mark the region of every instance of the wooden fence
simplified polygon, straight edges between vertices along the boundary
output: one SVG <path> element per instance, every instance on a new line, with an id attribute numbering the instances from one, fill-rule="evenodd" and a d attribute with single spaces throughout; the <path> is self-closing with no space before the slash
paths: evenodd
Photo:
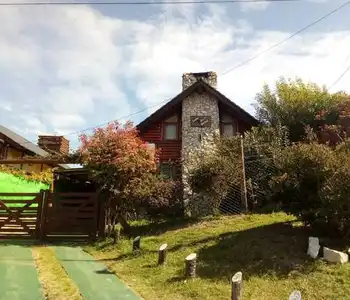
<path id="1" fill-rule="evenodd" d="M 99 214 L 98 193 L 52 193 L 48 191 L 42 191 L 39 193 L 0 193 L 0 238 L 33 238 L 45 240 L 58 239 L 94 239 L 98 234 Z"/>
<path id="2" fill-rule="evenodd" d="M 40 226 L 40 214 L 38 213 L 41 209 L 42 198 L 42 193 L 0 193 L 0 239 L 17 237 L 26 238 L 34 238 L 38 237 L 38 229 Z"/>

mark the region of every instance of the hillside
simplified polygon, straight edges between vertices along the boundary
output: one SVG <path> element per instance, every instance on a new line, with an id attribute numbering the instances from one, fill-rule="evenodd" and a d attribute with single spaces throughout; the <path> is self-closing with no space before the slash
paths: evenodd
<path id="1" fill-rule="evenodd" d="M 293 290 L 301 290 L 303 300 L 332 300 L 349 299 L 350 287 L 350 264 L 341 265 L 332 265 L 319 260 L 312 260 L 306 255 L 307 243 L 310 232 L 292 217 L 282 213 L 273 214 L 221 217 L 196 221 L 165 222 L 154 224 L 146 222 L 133 224 L 134 236 L 141 235 L 141 255 L 132 255 L 131 251 L 132 239 L 123 238 L 116 246 L 109 240 L 87 247 L 86 250 L 101 260 L 125 282 L 146 300 L 171 299 L 181 300 L 194 299 L 209 300 L 230 299 L 230 278 L 238 271 L 243 271 L 243 298 L 247 300 L 280 300 L 287 299 Z M 197 278 L 193 280 L 184 280 L 184 258 L 192 252 L 198 253 Z M 168 262 L 164 267 L 157 267 L 157 258 L 159 246 L 164 243 L 169 243 Z"/>

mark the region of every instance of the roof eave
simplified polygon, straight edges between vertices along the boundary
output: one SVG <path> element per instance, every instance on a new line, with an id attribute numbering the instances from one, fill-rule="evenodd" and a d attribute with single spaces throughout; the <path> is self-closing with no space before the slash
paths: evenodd
<path id="1" fill-rule="evenodd" d="M 177 105 L 181 103 L 183 99 L 193 92 L 199 87 L 202 87 L 208 92 L 220 100 L 225 104 L 238 113 L 242 120 L 252 125 L 258 125 L 259 121 L 254 117 L 246 111 L 237 105 L 217 90 L 209 85 L 205 81 L 199 80 L 188 88 L 179 94 L 167 103 L 152 114 L 143 121 L 139 123 L 136 127 L 140 133 L 146 130 L 152 123 L 157 121 L 168 111 L 173 108 Z"/>

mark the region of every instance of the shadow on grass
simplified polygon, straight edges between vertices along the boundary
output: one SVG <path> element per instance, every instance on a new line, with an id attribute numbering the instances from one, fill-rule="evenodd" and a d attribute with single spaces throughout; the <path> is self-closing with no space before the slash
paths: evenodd
<path id="1" fill-rule="evenodd" d="M 184 243 L 179 242 L 168 249 L 169 256 L 176 255 L 176 252 L 184 248 L 197 248 L 196 252 L 198 256 L 197 271 L 198 277 L 216 280 L 226 280 L 239 271 L 243 272 L 244 279 L 254 276 L 262 277 L 267 276 L 281 278 L 287 278 L 290 276 L 304 275 L 314 271 L 318 264 L 307 256 L 308 237 L 312 235 L 310 230 L 301 226 L 292 226 L 296 222 L 292 222 L 276 223 L 244 230 L 228 232 L 218 235 L 212 235 L 208 237 Z M 133 260 L 139 257 L 134 255 L 130 251 L 128 254 L 122 254 L 114 258 L 105 259 L 109 261 L 120 261 Z M 182 267 L 176 275 L 172 278 L 167 282 L 175 282 L 184 280 L 183 268 Z M 141 254 L 157 253 L 159 249 L 152 249 L 150 250 L 142 249 Z M 154 264 L 151 262 L 144 268 L 151 268 Z"/>
<path id="2" fill-rule="evenodd" d="M 134 223 L 131 227 L 131 231 L 127 234 L 123 233 L 124 237 L 129 238 L 134 238 L 138 236 L 144 237 L 149 236 L 155 236 L 174 230 L 183 229 L 191 226 L 203 220 L 204 219 L 196 219 L 176 218 L 171 220 L 169 219 L 156 222 L 152 222 L 144 224 L 140 224 Z M 111 237 L 100 243 L 96 245 L 95 244 L 95 248 L 102 251 L 106 248 L 108 248 L 116 245 Z"/>
<path id="3" fill-rule="evenodd" d="M 31 239 L 23 238 L 10 238 L 8 239 L 0 239 L 0 246 L 14 246 L 31 247 L 37 245 L 39 245 L 40 244 L 36 241 Z"/>
<path id="4" fill-rule="evenodd" d="M 120 261 L 124 261 L 136 259 L 145 254 L 158 253 L 158 249 L 151 250 L 145 249 L 141 249 L 139 254 L 134 254 L 130 251 L 129 253 L 122 254 L 114 258 L 100 259 L 100 261 L 113 261 L 115 262 Z M 168 249 L 168 253 L 172 253 L 184 248 L 191 247 L 195 247 L 212 241 L 217 239 L 217 237 L 215 236 L 211 236 L 213 237 L 210 237 L 194 241 L 189 243 L 185 243 L 177 244 L 173 246 Z M 155 266 L 157 265 L 156 263 Z"/>
<path id="5" fill-rule="evenodd" d="M 314 262 L 306 254 L 309 234 L 308 230 L 303 227 L 293 227 L 291 223 L 277 223 L 237 232 L 233 232 L 229 234 L 220 235 L 215 245 L 201 248 L 198 252 L 198 261 L 197 270 L 198 276 L 205 278 L 229 278 L 239 271 L 242 271 L 245 278 L 252 276 L 256 276 L 273 275 L 279 277 L 285 277 L 294 273 L 307 273 L 312 271 L 314 267 Z"/>
<path id="6" fill-rule="evenodd" d="M 131 235 L 135 237 L 138 236 L 142 236 L 159 235 L 166 232 L 174 230 L 183 229 L 200 222 L 201 221 L 203 221 L 203 219 L 198 219 L 180 218 L 176 218 L 174 219 L 163 220 L 161 221 L 148 223 L 146 224 L 134 224 L 131 229 Z"/>

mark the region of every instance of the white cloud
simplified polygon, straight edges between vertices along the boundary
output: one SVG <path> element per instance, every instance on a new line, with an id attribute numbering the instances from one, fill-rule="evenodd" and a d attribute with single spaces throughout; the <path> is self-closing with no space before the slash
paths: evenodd
<path id="1" fill-rule="evenodd" d="M 241 3 L 241 9 L 244 13 L 245 12 L 253 10 L 257 10 L 259 11 L 267 9 L 271 4 L 272 3 L 266 2 L 256 2 L 248 1 L 245 3 Z"/>
<path id="2" fill-rule="evenodd" d="M 244 19 L 230 20 L 222 6 L 210 5 L 201 8 L 200 14 L 197 5 L 184 7 L 176 6 L 169 10 L 169 6 L 162 7 L 164 12 L 144 21 L 112 18 L 104 16 L 91 7 L 78 6 L 35 8 L 15 8 L 0 10 L 0 17 L 4 26 L 0 27 L 0 103 L 0 118 L 2 123 L 35 140 L 39 132 L 54 132 L 64 134 L 105 122 L 155 104 L 174 96 L 181 91 L 181 73 L 212 70 L 219 74 L 219 89 L 239 105 L 252 111 L 251 104 L 265 81 L 271 83 L 282 75 L 289 77 L 299 76 L 320 84 L 331 84 L 344 70 L 349 53 L 347 46 L 350 42 L 350 31 L 319 33 L 306 32 L 248 64 L 220 77 L 223 72 L 287 37 L 290 33 L 275 31 L 256 30 Z M 336 88 L 348 89 L 345 76 Z M 137 115 L 133 119 L 140 120 Z M 69 138 L 75 140 L 76 136 Z"/>
<path id="3" fill-rule="evenodd" d="M 114 118 L 117 108 L 121 114 L 128 114 L 131 108 L 121 87 L 119 80 L 121 73 L 119 67 L 122 57 L 120 48 L 114 43 L 119 37 L 121 21 L 108 18 L 89 7 L 60 7 L 47 7 L 1 9 L 0 16 L 5 25 L 0 27 L 0 68 L 1 90 L 0 98 L 14 106 L 18 115 L 26 113 L 46 126 L 48 131 L 73 131 L 77 130 L 86 124 L 85 119 L 89 119 L 93 122 L 102 122 L 104 116 L 97 113 L 102 111 L 101 106 L 105 109 L 104 113 L 106 118 Z M 38 130 L 37 126 L 33 126 L 24 120 L 24 124 L 36 134 Z M 15 117 L 0 118 L 7 123 L 18 122 Z"/>

